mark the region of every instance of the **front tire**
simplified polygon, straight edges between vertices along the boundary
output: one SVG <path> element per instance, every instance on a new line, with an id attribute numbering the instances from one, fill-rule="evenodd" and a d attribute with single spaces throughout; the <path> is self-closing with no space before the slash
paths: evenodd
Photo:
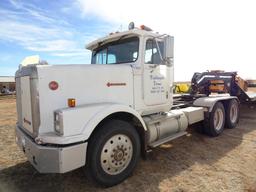
<path id="1" fill-rule="evenodd" d="M 87 169 L 92 179 L 101 185 L 108 187 L 115 185 L 121 182 L 131 175 L 138 161 L 140 154 L 140 141 L 139 136 L 136 130 L 128 123 L 124 121 L 118 120 L 112 120 L 105 123 L 98 130 L 92 137 L 89 142 L 87 158 Z"/>
<path id="2" fill-rule="evenodd" d="M 222 133 L 224 129 L 225 121 L 225 110 L 223 105 L 221 102 L 217 102 L 214 106 L 212 111 L 210 114 L 209 118 L 205 119 L 204 124 L 204 132 L 208 135 L 214 137 L 215 137 Z"/>

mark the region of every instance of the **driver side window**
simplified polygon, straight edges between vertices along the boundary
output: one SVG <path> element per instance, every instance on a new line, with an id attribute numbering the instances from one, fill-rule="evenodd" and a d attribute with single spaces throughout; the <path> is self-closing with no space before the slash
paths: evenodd
<path id="1" fill-rule="evenodd" d="M 145 56 L 145 63 L 148 64 L 161 64 L 162 61 L 160 55 L 159 50 L 160 49 L 162 57 L 163 55 L 163 42 L 158 41 L 158 47 L 155 40 L 149 39 L 148 39 L 146 43 Z M 159 45 L 159 49 L 158 48 Z"/>

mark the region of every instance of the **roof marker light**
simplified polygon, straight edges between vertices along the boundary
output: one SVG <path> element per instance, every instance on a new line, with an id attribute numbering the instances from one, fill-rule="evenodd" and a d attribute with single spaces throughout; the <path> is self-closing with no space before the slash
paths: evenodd
<path id="1" fill-rule="evenodd" d="M 152 29 L 144 25 L 142 25 L 141 24 L 140 29 L 147 31 L 152 31 Z"/>

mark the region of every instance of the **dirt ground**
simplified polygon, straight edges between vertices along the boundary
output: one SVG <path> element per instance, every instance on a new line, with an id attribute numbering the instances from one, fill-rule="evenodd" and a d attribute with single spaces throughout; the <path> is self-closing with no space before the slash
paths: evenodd
<path id="1" fill-rule="evenodd" d="M 147 160 L 141 160 L 133 175 L 125 181 L 117 186 L 105 189 L 99 187 L 90 182 L 85 176 L 82 169 L 77 170 L 66 174 L 39 174 L 27 161 L 25 157 L 15 144 L 15 136 L 14 132 L 16 119 L 15 100 L 13 97 L 0 97 L 0 191 L 16 191 L 25 192 L 34 191 L 38 192 L 43 191 L 109 191 L 113 192 L 122 191 L 172 191 L 176 192 L 195 191 L 204 191 L 211 192 L 228 191 L 232 192 L 241 191 L 256 191 L 256 107 L 241 106 L 241 118 L 238 127 L 232 130 L 226 129 L 222 135 L 216 138 L 209 138 L 208 136 L 202 135 L 192 130 L 190 134 L 155 149 L 149 156 Z"/>

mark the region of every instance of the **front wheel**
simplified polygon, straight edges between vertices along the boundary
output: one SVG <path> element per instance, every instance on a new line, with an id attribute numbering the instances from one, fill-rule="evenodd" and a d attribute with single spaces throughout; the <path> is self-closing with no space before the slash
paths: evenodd
<path id="1" fill-rule="evenodd" d="M 219 134 L 223 132 L 225 123 L 225 110 L 223 105 L 221 102 L 217 102 L 214 106 L 212 111 L 210 114 L 209 118 L 204 121 L 204 130 L 207 135 L 214 137 L 218 136 Z"/>
<path id="2" fill-rule="evenodd" d="M 92 137 L 89 142 L 87 158 L 87 171 L 89 171 L 91 178 L 101 185 L 109 187 L 117 184 L 121 182 L 129 176 L 133 171 L 138 161 L 140 154 L 140 141 L 139 136 L 136 130 L 128 123 L 124 121 L 116 120 L 112 120 L 107 122 L 102 126 L 99 129 Z"/>

